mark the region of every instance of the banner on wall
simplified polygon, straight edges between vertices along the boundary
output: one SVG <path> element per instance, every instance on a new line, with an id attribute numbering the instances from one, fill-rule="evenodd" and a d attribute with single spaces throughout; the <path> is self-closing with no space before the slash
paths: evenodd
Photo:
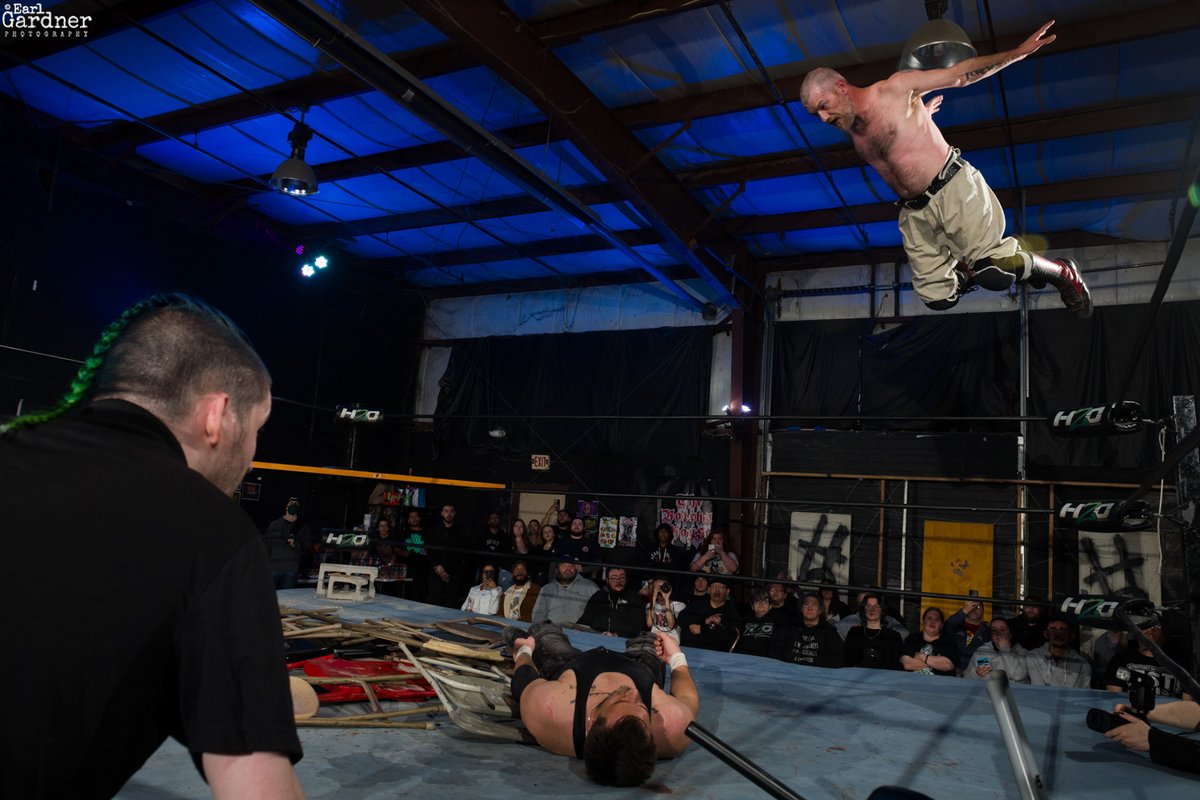
<path id="1" fill-rule="evenodd" d="M 983 596 L 991 596 L 993 591 L 994 526 L 990 524 L 937 521 L 925 521 L 922 542 L 923 552 L 921 582 L 922 590 L 935 593 L 966 595 L 973 589 Z M 934 598 L 922 598 L 922 611 L 929 606 L 936 606 L 942 609 L 947 618 L 963 607 L 960 602 Z M 990 619 L 993 613 L 989 603 L 984 605 L 984 619 Z"/>
<path id="2" fill-rule="evenodd" d="M 1078 534 L 1079 552 L 1079 593 L 1084 594 L 1148 598 L 1157 605 L 1161 605 L 1161 556 L 1157 531 L 1145 531 L 1118 533 L 1097 533 L 1081 530 Z M 1093 643 L 1105 631 L 1089 627 L 1080 627 L 1080 648 L 1090 655 Z"/>
<path id="3" fill-rule="evenodd" d="M 659 512 L 659 522 L 670 525 L 674 531 L 673 544 L 692 550 L 699 548 L 711 530 L 713 514 L 711 501 L 692 496 L 677 497 L 672 505 L 663 504 Z"/>
<path id="4" fill-rule="evenodd" d="M 793 579 L 817 581 L 828 579 L 841 586 L 849 584 L 852 519 L 851 515 L 804 512 L 793 512 L 790 519 L 791 530 L 789 540 L 788 573 Z"/>

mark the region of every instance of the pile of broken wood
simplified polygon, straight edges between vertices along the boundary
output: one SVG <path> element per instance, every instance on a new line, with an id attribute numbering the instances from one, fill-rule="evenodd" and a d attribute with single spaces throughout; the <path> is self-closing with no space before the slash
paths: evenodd
<path id="1" fill-rule="evenodd" d="M 485 738 L 528 743 L 533 739 L 513 717 L 510 690 L 511 662 L 500 652 L 503 645 L 499 622 L 483 617 L 424 623 L 388 618 L 353 623 L 337 618 L 336 609 L 306 610 L 280 608 L 298 727 L 377 727 L 433 730 L 439 727 L 431 718 L 444 713 L 462 731 Z M 346 713 L 346 702 L 366 703 L 362 713 Z M 436 704 L 419 702 L 437 697 Z"/>

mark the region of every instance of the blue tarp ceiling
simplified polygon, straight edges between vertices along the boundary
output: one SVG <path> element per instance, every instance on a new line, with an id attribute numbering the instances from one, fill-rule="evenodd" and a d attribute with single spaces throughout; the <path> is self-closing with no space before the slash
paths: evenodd
<path id="1" fill-rule="evenodd" d="M 528 254 L 529 244 L 584 236 L 590 231 L 554 211 L 531 211 L 518 184 L 473 157 L 424 150 L 445 142 L 442 133 L 365 83 L 315 100 L 303 117 L 316 133 L 305 156 L 320 178 L 324 164 L 350 176 L 322 181 L 318 196 L 298 198 L 271 193 L 264 180 L 289 152 L 287 137 L 300 111 L 263 98 L 345 77 L 341 66 L 246 0 L 162 3 L 160 12 L 114 25 L 90 38 L 34 48 L 6 39 L 2 90 L 12 98 L 3 113 L 34 109 L 42 126 L 64 130 L 108 157 L 116 155 L 152 174 L 174 173 L 215 193 L 240 193 L 248 210 L 276 221 L 283 241 L 313 241 L 311 228 L 387 276 L 403 262 L 405 283 L 428 288 L 550 279 L 568 282 L 584 276 L 637 269 L 639 264 L 618 249 L 590 244 L 576 252 Z M 754 58 L 783 86 L 821 63 L 845 69 L 895 60 L 906 36 L 924 21 L 924 4 L 910 0 L 739 0 L 728 7 L 754 51 L 750 53 L 719 3 L 677 3 L 680 10 L 598 25 L 553 41 L 552 53 L 609 109 L 768 270 L 775 258 L 802 265 L 806 254 L 863 250 L 898 246 L 896 226 L 867 214 L 863 225 L 804 223 L 804 213 L 890 202 L 892 194 L 873 171 L 857 164 L 820 171 L 756 169 L 711 180 L 690 177 L 741 159 L 758 166 L 787 156 L 845 151 L 843 134 L 808 115 L 791 94 L 787 106 L 772 103 Z M 997 190 L 1046 187 L 1089 179 L 1111 179 L 1112 191 L 1030 201 L 1018 233 L 1159 240 L 1170 236 L 1168 191 L 1131 191 L 1129 177 L 1184 172 L 1194 152 L 1200 78 L 1200 17 L 1187 3 L 1090 0 L 977 2 L 953 1 L 946 16 L 962 24 L 983 52 L 990 52 L 989 12 L 997 39 L 1027 34 L 1054 16 L 1061 40 L 990 79 L 946 94 L 937 122 L 954 144 L 956 131 L 980 131 L 1030 119 L 1044 119 L 1041 132 L 1009 147 L 1003 139 L 965 153 Z M 651 221 L 604 179 L 605 170 L 527 97 L 490 67 L 469 56 L 458 67 L 423 77 L 428 86 L 466 117 L 500 137 L 550 180 L 567 187 L 609 190 L 589 203 L 598 219 L 613 232 L 650 231 Z M 320 4 L 375 47 L 406 64 L 422 52 L 447 52 L 456 47 L 439 29 L 402 4 L 354 0 L 323 0 Z M 509 12 L 538 30 L 607 4 L 582 0 L 509 0 Z M 1135 117 L 1155 98 L 1176 112 L 1077 127 L 1069 137 L 1054 132 L 1056 120 L 1129 104 Z M 174 119 L 248 96 L 259 101 L 254 110 L 180 132 Z M 68 0 L 56 9 L 87 9 L 100 21 L 129 5 L 111 0 Z M 655 266 L 680 265 L 678 251 L 641 241 L 636 250 Z M 487 261 L 446 266 L 429 260 L 435 254 L 485 248 Z M 452 223 L 411 215 L 453 208 Z M 411 156 L 401 168 L 376 163 Z M 1126 34 L 1118 20 L 1136 19 Z"/>

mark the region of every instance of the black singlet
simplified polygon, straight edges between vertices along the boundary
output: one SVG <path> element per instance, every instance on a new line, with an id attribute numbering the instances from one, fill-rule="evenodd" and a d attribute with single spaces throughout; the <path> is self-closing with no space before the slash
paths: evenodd
<path id="1" fill-rule="evenodd" d="M 652 692 L 655 682 L 648 669 L 625 655 L 600 647 L 586 652 L 569 662 L 564 668 L 574 670 L 577 684 L 576 702 L 573 726 L 573 739 L 576 758 L 581 758 L 584 749 L 587 700 L 594 680 L 603 673 L 618 673 L 630 677 L 643 703 L 650 710 Z"/>

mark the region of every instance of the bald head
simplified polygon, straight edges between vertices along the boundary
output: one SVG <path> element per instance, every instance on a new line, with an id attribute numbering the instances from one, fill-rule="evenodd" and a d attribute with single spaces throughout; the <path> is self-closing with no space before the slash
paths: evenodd
<path id="1" fill-rule="evenodd" d="M 815 104 L 813 99 L 820 94 L 835 92 L 837 80 L 845 81 L 844 77 L 835 70 L 824 67 L 820 67 L 808 73 L 803 81 L 800 91 L 800 101 L 807 111 L 813 112 Z"/>

